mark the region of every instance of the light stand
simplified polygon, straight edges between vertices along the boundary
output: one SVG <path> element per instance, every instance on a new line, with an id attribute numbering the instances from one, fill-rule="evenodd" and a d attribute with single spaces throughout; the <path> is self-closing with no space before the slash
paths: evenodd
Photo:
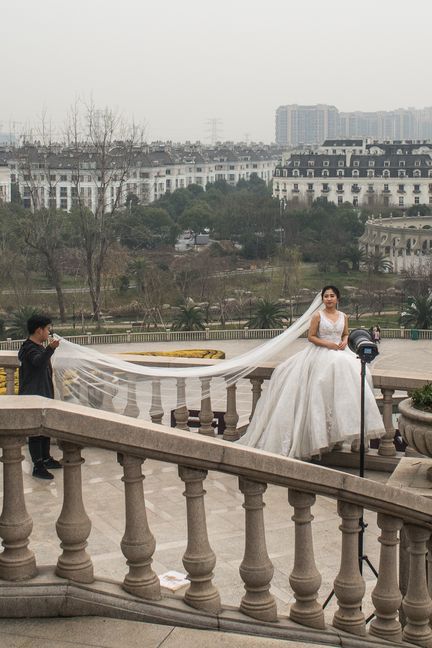
<path id="1" fill-rule="evenodd" d="M 359 458 L 359 477 L 364 479 L 365 455 L 365 394 L 366 372 L 366 364 L 369 363 L 379 354 L 377 344 L 373 341 L 369 332 L 364 329 L 355 329 L 349 334 L 348 341 L 348 345 L 350 349 L 361 360 L 361 381 L 360 404 L 360 435 Z M 367 525 L 362 514 L 359 519 L 358 550 L 359 571 L 362 576 L 363 572 L 363 562 L 365 562 L 376 577 L 378 577 L 378 573 L 368 557 L 364 552 L 364 535 Z M 334 594 L 334 588 L 328 596 L 323 605 L 323 609 L 327 606 Z M 367 624 L 374 616 L 373 614 L 365 620 Z"/>

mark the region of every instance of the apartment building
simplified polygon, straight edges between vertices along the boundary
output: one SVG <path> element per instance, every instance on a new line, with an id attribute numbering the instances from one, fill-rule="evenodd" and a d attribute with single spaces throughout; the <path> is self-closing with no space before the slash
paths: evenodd
<path id="1" fill-rule="evenodd" d="M 354 206 L 383 207 L 395 207 L 403 209 L 422 204 L 432 205 L 432 143 L 427 141 L 404 141 L 381 142 L 358 139 L 335 140 L 325 140 L 321 147 L 292 153 L 286 161 L 275 169 L 273 195 L 285 203 L 297 203 L 310 204 L 319 197 L 339 205 L 348 202 Z"/>
<path id="2" fill-rule="evenodd" d="M 117 202 L 124 205 L 129 194 L 135 194 L 142 204 L 151 203 L 167 193 L 196 184 L 204 187 L 221 179 L 232 185 L 243 179 L 247 180 L 254 173 L 268 184 L 272 181 L 274 170 L 281 158 L 281 149 L 263 144 L 235 145 L 231 143 L 208 147 L 198 144 L 176 145 L 161 143 L 155 143 L 149 146 L 138 148 L 128 155 L 127 165 L 122 162 L 121 145 L 119 155 L 113 154 L 110 168 L 102 172 L 95 152 L 86 147 L 78 153 L 60 146 L 48 151 L 40 146 L 28 146 L 8 150 L 6 154 L 11 183 L 16 183 L 25 207 L 33 209 L 50 206 L 69 211 L 79 198 L 92 210 L 96 209 L 100 192 L 104 192 L 106 204 Z"/>

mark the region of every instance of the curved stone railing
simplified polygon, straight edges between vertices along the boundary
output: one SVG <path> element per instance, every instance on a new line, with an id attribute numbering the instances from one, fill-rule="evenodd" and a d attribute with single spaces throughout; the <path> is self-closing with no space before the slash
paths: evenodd
<path id="1" fill-rule="evenodd" d="M 59 580 L 69 585 L 61 590 L 74 614 L 128 615 L 133 610 L 142 617 L 204 628 L 227 628 L 266 635 L 356 646 L 380 646 L 385 639 L 393 646 L 409 643 L 420 646 L 432 646 L 431 611 L 425 559 L 432 531 L 432 501 L 412 494 L 348 474 L 199 435 L 44 398 L 6 396 L 0 399 L 0 440 L 3 468 L 3 507 L 0 519 L 0 533 L 4 549 L 0 556 L 0 616 L 42 616 L 59 614 Z M 91 523 L 83 504 L 81 484 L 82 455 L 88 445 L 116 452 L 123 471 L 125 506 L 125 530 L 120 546 L 128 567 L 120 591 L 112 584 L 105 587 L 95 578 L 92 560 L 86 549 Z M 161 599 L 159 580 L 151 565 L 157 541 L 147 521 L 142 466 L 147 458 L 177 464 L 180 481 L 184 482 L 187 525 L 187 547 L 182 560 L 190 582 L 182 600 Z M 42 584 L 37 579 L 38 566 L 29 545 L 33 524 L 26 507 L 21 461 L 25 437 L 43 433 L 55 436 L 63 453 L 64 480 L 63 505 L 55 528 L 61 544 L 55 570 L 58 580 L 50 585 L 46 570 Z M 245 551 L 239 570 L 245 591 L 236 611 L 225 607 L 212 578 L 218 560 L 206 524 L 204 483 L 209 470 L 238 476 L 245 514 Z M 263 508 L 268 483 L 286 488 L 294 522 L 294 557 L 289 583 L 278 585 L 294 592 L 288 619 L 279 617 L 271 590 L 273 567 L 267 551 Z M 317 494 L 336 500 L 341 532 L 340 568 L 333 581 L 337 608 L 330 620 L 318 600 L 321 577 L 316 565 L 313 541 L 313 508 Z M 359 520 L 364 510 L 376 513 L 380 550 L 378 578 L 371 596 L 375 614 L 368 630 L 365 615 L 365 584 L 358 561 Z M 407 540 L 409 559 L 406 588 L 398 586 L 398 537 L 402 529 Z M 405 623 L 403 628 L 399 618 L 401 604 Z"/>
<path id="2" fill-rule="evenodd" d="M 380 439 L 378 450 L 369 450 L 366 459 L 366 468 L 393 471 L 402 453 L 397 453 L 394 442 L 395 433 L 393 415 L 402 397 L 396 393 L 409 393 L 414 389 L 431 381 L 432 374 L 402 370 L 394 371 L 377 369 L 372 365 L 372 375 L 375 388 L 381 392 L 381 397 L 377 399 L 383 418 L 386 435 Z M 239 412 L 244 416 L 239 415 L 235 384 L 227 388 L 226 407 L 223 417 L 223 440 L 235 441 L 240 437 L 252 416 L 263 389 L 263 383 L 271 378 L 275 364 L 268 363 L 253 370 L 244 380 L 250 382 L 251 403 L 249 412 Z M 160 387 L 158 380 L 152 382 L 152 402 L 149 412 L 140 412 L 132 383 L 128 392 L 128 403 L 123 413 L 135 417 L 149 418 L 155 423 L 161 423 L 164 415 L 161 408 Z M 217 364 L 220 360 L 173 358 L 129 354 L 127 358 L 132 364 L 172 367 L 186 367 Z M 332 452 L 322 456 L 321 460 L 324 465 L 354 467 L 358 465 L 358 441 L 353 441 L 350 451 L 337 448 Z M 0 367 L 4 367 L 6 374 L 6 394 L 14 394 L 14 373 L 19 364 L 16 351 L 0 351 Z M 202 401 L 198 414 L 200 434 L 214 436 L 214 429 L 211 424 L 213 420 L 213 411 L 210 397 L 206 396 Z M 188 431 L 188 410 L 184 406 L 174 411 L 175 427 Z M 116 410 L 108 393 L 101 404 L 101 408 L 111 412 Z M 184 402 L 185 381 L 177 380 L 178 402 Z M 204 392 L 209 391 L 203 383 Z"/>

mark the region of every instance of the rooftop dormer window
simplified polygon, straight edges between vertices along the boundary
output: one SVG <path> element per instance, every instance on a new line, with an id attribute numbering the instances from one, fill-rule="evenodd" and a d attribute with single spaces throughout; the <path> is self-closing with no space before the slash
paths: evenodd
<path id="1" fill-rule="evenodd" d="M 344 171 L 342 170 L 338 170 L 337 172 L 337 176 L 339 177 L 343 177 L 344 175 Z"/>
<path id="2" fill-rule="evenodd" d="M 421 177 L 421 171 L 419 170 L 414 170 L 413 175 L 415 177 Z"/>
<path id="3" fill-rule="evenodd" d="M 418 167 L 422 166 L 421 165 L 421 161 L 420 160 L 416 160 L 415 162 L 415 166 Z"/>
<path id="4" fill-rule="evenodd" d="M 343 160 L 339 160 L 338 162 L 338 166 L 341 167 L 345 166 L 344 165 L 344 164 Z"/>
<path id="5" fill-rule="evenodd" d="M 354 177 L 359 177 L 359 171 L 357 170 L 353 170 L 352 175 Z"/>
<path id="6" fill-rule="evenodd" d="M 322 172 L 322 176 L 324 177 L 328 177 L 329 175 L 329 171 L 327 170 L 323 170 Z"/>
<path id="7" fill-rule="evenodd" d="M 375 165 L 375 161 L 372 161 L 372 160 L 368 162 L 368 166 L 370 167 L 374 167 Z"/>
<path id="8" fill-rule="evenodd" d="M 388 170 L 384 170 L 383 173 L 383 177 L 388 178 L 390 176 L 390 172 Z"/>
<path id="9" fill-rule="evenodd" d="M 329 165 L 329 161 L 328 160 L 324 160 L 323 162 L 323 166 L 326 167 L 330 166 Z"/>
<path id="10" fill-rule="evenodd" d="M 367 172 L 367 177 L 374 177 L 374 170 L 370 170 L 370 168 Z"/>
<path id="11" fill-rule="evenodd" d="M 399 161 L 399 167 L 405 167 L 405 161 Z"/>
<path id="12" fill-rule="evenodd" d="M 308 166 L 310 167 L 314 167 L 314 162 L 313 160 L 309 160 L 308 162 Z"/>
<path id="13" fill-rule="evenodd" d="M 295 160 L 294 162 L 294 166 L 297 167 L 301 166 L 300 165 L 300 161 L 299 160 Z"/>
<path id="14" fill-rule="evenodd" d="M 353 161 L 353 165 L 354 167 L 358 167 L 359 166 L 359 162 L 360 161 L 357 160 Z"/>
<path id="15" fill-rule="evenodd" d="M 384 163 L 384 167 L 390 167 L 390 162 L 389 160 L 385 160 Z"/>
<path id="16" fill-rule="evenodd" d="M 293 177 L 299 177 L 299 170 L 295 169 L 293 171 Z"/>
<path id="17" fill-rule="evenodd" d="M 406 172 L 403 170 L 399 170 L 398 173 L 398 177 L 406 177 Z"/>
<path id="18" fill-rule="evenodd" d="M 314 177 L 314 171 L 312 170 L 307 170 L 307 177 Z"/>

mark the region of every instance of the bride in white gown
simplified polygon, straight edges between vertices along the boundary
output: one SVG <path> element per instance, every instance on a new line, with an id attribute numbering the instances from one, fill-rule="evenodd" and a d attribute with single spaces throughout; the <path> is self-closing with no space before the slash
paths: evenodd
<path id="1" fill-rule="evenodd" d="M 309 345 L 303 350 L 279 365 L 274 371 L 266 391 L 259 400 L 252 420 L 247 430 L 238 443 L 294 458 L 305 459 L 331 449 L 336 443 L 346 440 L 350 441 L 359 437 L 360 423 L 360 362 L 347 347 L 348 335 L 347 315 L 337 310 L 340 290 L 333 286 L 326 286 L 321 293 L 324 309 L 315 313 L 312 317 L 308 335 Z M 368 375 L 365 392 L 365 438 L 381 437 L 385 432 L 381 416 L 375 401 L 370 374 Z"/>

